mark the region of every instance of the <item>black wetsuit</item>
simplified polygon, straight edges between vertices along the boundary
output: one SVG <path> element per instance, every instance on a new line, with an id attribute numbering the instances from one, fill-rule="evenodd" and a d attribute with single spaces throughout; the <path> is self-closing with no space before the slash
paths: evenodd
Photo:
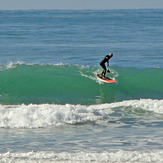
<path id="1" fill-rule="evenodd" d="M 107 70 L 105 65 L 106 61 L 109 66 L 109 59 L 112 58 L 108 55 L 107 54 L 101 62 L 100 61 L 100 66 L 104 69 L 102 73 L 102 74 L 105 78 L 106 70 Z"/>

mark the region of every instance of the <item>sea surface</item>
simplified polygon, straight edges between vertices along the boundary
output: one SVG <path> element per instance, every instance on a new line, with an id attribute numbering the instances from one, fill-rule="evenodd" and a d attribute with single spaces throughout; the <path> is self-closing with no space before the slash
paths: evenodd
<path id="1" fill-rule="evenodd" d="M 47 162 L 120 162 L 146 162 L 163 162 L 163 9 L 134 9 L 130 10 L 1 10 L 0 13 L 0 162 L 32 162 L 38 162 L 42 163 Z M 96 74 L 102 72 L 99 62 L 111 52 L 115 55 L 110 60 L 110 68 L 111 73 L 106 75 L 116 80 L 116 84 L 104 84 L 97 79 Z"/>

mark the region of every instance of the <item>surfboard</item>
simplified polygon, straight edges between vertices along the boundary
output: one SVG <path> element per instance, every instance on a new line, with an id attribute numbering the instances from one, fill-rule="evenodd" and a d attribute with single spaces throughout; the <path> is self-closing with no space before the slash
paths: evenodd
<path id="1" fill-rule="evenodd" d="M 100 74 L 95 75 L 97 76 L 100 81 L 107 83 L 116 83 L 116 81 L 112 79 L 110 79 L 110 78 L 105 76 L 105 77 Z"/>

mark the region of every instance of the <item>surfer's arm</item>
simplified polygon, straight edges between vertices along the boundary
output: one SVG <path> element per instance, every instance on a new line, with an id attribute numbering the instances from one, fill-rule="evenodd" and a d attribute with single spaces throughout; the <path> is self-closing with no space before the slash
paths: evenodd
<path id="1" fill-rule="evenodd" d="M 107 71 L 109 73 L 110 73 L 109 66 L 109 60 L 107 63 L 107 68 L 108 66 Z"/>
<path id="2" fill-rule="evenodd" d="M 109 60 L 107 63 L 107 67 L 109 67 Z"/>

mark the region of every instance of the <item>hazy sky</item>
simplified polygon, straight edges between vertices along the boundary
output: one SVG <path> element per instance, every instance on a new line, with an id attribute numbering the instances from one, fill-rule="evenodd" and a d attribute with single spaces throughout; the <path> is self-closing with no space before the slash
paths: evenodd
<path id="1" fill-rule="evenodd" d="M 124 9 L 143 8 L 163 8 L 163 0 L 0 0 L 0 9 Z"/>

